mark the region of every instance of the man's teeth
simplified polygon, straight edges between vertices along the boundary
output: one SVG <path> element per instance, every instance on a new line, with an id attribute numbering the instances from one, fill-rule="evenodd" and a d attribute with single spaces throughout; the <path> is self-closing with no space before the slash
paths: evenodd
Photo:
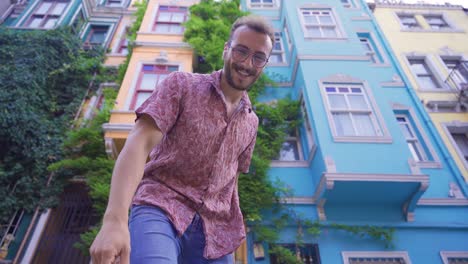
<path id="1" fill-rule="evenodd" d="M 245 76 L 249 76 L 250 74 L 246 71 L 242 70 L 238 70 L 237 72 L 242 75 Z"/>

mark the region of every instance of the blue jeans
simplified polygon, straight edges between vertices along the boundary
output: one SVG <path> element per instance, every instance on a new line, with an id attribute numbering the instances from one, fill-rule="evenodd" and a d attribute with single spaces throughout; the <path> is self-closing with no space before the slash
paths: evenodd
<path id="1" fill-rule="evenodd" d="M 131 245 L 130 263 L 133 264 L 199 264 L 233 264 L 233 255 L 229 254 L 218 259 L 210 260 L 203 257 L 205 242 L 205 238 L 203 230 L 203 221 L 197 213 L 192 222 L 184 233 L 182 237 L 178 237 L 176 231 L 171 222 L 163 211 L 159 207 L 144 205 L 132 206 L 129 222 L 129 226 Z"/>

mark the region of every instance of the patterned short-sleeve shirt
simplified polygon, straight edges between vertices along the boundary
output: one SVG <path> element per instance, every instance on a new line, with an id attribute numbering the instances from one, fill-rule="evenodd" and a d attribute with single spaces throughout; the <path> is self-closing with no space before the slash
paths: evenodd
<path id="1" fill-rule="evenodd" d="M 247 92 L 243 93 L 240 103 L 229 118 L 224 96 L 220 88 L 221 70 L 210 74 L 198 74 L 178 72 L 171 73 L 157 88 L 147 100 L 136 110 L 137 118 L 144 114 L 151 117 L 164 135 L 162 141 L 150 152 L 150 161 L 145 165 L 144 175 L 133 199 L 133 204 L 148 204 L 158 206 L 167 213 L 179 235 L 184 233 L 197 212 L 204 221 L 204 230 L 206 241 L 204 256 L 210 259 L 217 258 L 232 252 L 240 245 L 245 236 L 243 218 L 240 210 L 237 186 L 237 172 L 248 172 L 256 138 L 258 119 L 252 108 Z"/>

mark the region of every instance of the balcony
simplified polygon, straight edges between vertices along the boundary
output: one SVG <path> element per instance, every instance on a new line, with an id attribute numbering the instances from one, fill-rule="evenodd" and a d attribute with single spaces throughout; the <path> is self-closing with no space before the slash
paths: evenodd
<path id="1" fill-rule="evenodd" d="M 317 203 L 318 215 L 321 220 L 342 221 L 340 220 L 361 221 L 383 221 L 387 222 L 392 221 L 414 221 L 414 213 L 417 203 L 429 185 L 429 176 L 421 174 L 379 174 L 333 173 L 324 173 L 320 183 L 316 191 L 315 196 Z"/>
<path id="2" fill-rule="evenodd" d="M 446 84 L 453 90 L 457 92 L 457 100 L 458 104 L 466 110 L 468 109 L 468 61 L 464 61 L 460 60 L 455 63 L 447 64 L 450 70 L 450 72 L 445 81 Z"/>

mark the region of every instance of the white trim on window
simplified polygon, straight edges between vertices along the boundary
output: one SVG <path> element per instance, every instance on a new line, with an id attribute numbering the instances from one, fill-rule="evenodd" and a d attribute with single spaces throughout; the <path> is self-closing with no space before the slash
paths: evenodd
<path id="1" fill-rule="evenodd" d="M 247 0 L 247 7 L 250 9 L 277 9 L 279 8 L 281 4 L 281 0 Z"/>
<path id="2" fill-rule="evenodd" d="M 424 54 L 419 54 L 412 52 L 414 53 L 410 53 L 404 54 L 404 61 L 406 65 L 411 72 L 417 85 L 419 91 L 434 92 L 451 92 L 451 91 L 441 78 L 441 74 L 434 64 L 429 56 Z M 423 67 L 423 71 L 420 69 L 418 73 L 415 69 L 417 64 L 421 65 Z M 427 78 L 431 81 L 424 83 Z M 433 86 L 435 87 L 428 87 Z"/>
<path id="3" fill-rule="evenodd" d="M 467 138 L 468 136 L 468 122 L 464 122 L 454 121 L 452 122 L 447 122 L 441 123 L 441 126 L 447 137 L 450 142 L 455 150 L 459 158 L 464 166 L 465 170 L 468 171 L 468 161 L 466 160 L 464 151 L 460 148 L 458 144 L 453 137 L 452 133 L 459 134 L 463 134 L 463 132 Z"/>
<path id="4" fill-rule="evenodd" d="M 440 251 L 440 255 L 443 262 L 443 264 L 451 264 L 453 263 L 454 264 L 458 262 L 453 262 L 451 263 L 450 260 L 452 258 L 460 258 L 468 260 L 468 251 Z"/>
<path id="5" fill-rule="evenodd" d="M 281 31 L 279 31 L 274 33 L 275 37 L 274 47 L 273 48 L 270 55 L 269 59 L 268 66 L 282 66 L 287 65 L 287 63 L 284 45 L 283 35 Z"/>
<path id="6" fill-rule="evenodd" d="M 333 138 L 335 142 L 358 142 L 389 143 L 393 141 L 387 129 L 383 118 L 375 101 L 366 81 L 359 80 L 341 75 L 337 75 L 325 79 L 319 80 L 319 86 L 327 115 L 328 121 Z M 340 120 L 343 121 L 339 127 L 337 123 Z M 367 127 L 371 126 L 372 130 Z"/>
<path id="7" fill-rule="evenodd" d="M 345 33 L 342 29 L 341 24 L 339 20 L 339 16 L 336 15 L 334 8 L 328 6 L 320 5 L 303 5 L 305 6 L 298 7 L 297 10 L 304 36 L 305 39 L 324 40 L 339 40 L 346 39 Z"/>
<path id="8" fill-rule="evenodd" d="M 350 258 L 374 258 L 378 260 L 381 259 L 385 258 L 394 259 L 402 259 L 404 262 L 404 264 L 412 264 L 412 263 L 407 252 L 408 251 L 342 251 L 342 255 L 343 261 L 344 264 L 350 264 Z"/>
<path id="9" fill-rule="evenodd" d="M 373 64 L 380 66 L 390 66 L 387 56 L 385 54 L 384 50 L 382 46 L 373 33 L 374 32 L 364 31 L 357 31 L 357 34 L 368 34 L 369 37 L 366 36 L 366 39 L 371 43 L 368 43 L 372 45 L 373 53 L 374 51 L 376 58 L 377 56 L 377 62 Z M 361 37 L 358 36 L 359 40 Z"/>

